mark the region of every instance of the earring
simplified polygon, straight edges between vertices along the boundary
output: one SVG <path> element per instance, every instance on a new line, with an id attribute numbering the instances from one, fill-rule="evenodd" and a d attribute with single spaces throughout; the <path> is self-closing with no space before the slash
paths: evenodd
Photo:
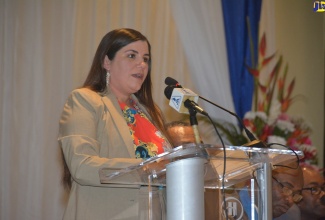
<path id="1" fill-rule="evenodd" d="M 109 79 L 110 75 L 109 71 L 107 71 L 106 76 L 106 87 L 110 86 L 109 85 Z"/>

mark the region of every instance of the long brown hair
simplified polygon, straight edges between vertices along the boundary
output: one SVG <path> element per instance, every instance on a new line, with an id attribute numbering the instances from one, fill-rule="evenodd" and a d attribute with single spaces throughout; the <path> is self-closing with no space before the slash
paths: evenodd
<path id="1" fill-rule="evenodd" d="M 148 65 L 148 74 L 139 91 L 134 94 L 139 100 L 139 102 L 145 106 L 153 122 L 157 127 L 167 138 L 169 137 L 165 129 L 164 124 L 164 119 L 162 114 L 158 106 L 154 103 L 152 95 L 151 67 L 151 46 L 149 42 L 146 37 L 139 32 L 133 29 L 125 28 L 113 30 L 106 34 L 102 39 L 96 51 L 90 70 L 86 79 L 82 87 L 86 87 L 96 92 L 105 92 L 106 88 L 106 71 L 103 67 L 104 57 L 105 59 L 106 54 L 110 60 L 113 60 L 117 52 L 123 47 L 133 42 L 138 41 L 143 41 L 147 42 L 148 46 L 150 59 Z M 71 178 L 70 173 L 65 170 L 63 180 L 64 184 L 67 188 L 71 188 Z M 67 169 L 67 166 L 64 167 Z"/>

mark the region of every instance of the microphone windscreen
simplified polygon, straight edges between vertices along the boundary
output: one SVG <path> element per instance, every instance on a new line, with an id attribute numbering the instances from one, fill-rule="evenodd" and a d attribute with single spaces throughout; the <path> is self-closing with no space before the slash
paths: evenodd
<path id="1" fill-rule="evenodd" d="M 166 77 L 165 82 L 166 85 L 170 86 L 171 84 L 171 86 L 175 85 L 179 84 L 177 83 L 179 82 L 174 79 L 170 77 Z"/>
<path id="2" fill-rule="evenodd" d="M 169 85 L 165 88 L 164 93 L 166 97 L 166 98 L 170 100 L 174 87 Z"/>

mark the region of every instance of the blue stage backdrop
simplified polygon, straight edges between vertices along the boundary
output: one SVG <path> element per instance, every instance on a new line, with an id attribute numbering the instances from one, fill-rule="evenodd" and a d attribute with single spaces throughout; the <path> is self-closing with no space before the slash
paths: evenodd
<path id="1" fill-rule="evenodd" d="M 258 28 L 259 24 L 262 0 L 222 0 L 224 23 L 226 38 L 228 61 L 230 76 L 231 89 L 236 113 L 242 118 L 246 112 L 251 110 L 254 84 L 252 75 L 248 72 L 245 65 L 252 67 L 257 64 L 258 52 L 257 54 L 258 46 Z M 250 35 L 253 43 L 254 53 L 254 57 L 251 56 Z M 247 24 L 249 19 L 249 25 Z"/>

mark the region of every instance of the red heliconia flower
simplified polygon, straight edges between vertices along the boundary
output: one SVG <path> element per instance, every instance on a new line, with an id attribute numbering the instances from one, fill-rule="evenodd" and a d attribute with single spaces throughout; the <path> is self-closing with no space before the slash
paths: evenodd
<path id="1" fill-rule="evenodd" d="M 276 55 L 274 52 L 274 54 L 264 59 L 263 59 L 262 63 L 262 67 L 266 66 L 275 56 Z"/>
<path id="2" fill-rule="evenodd" d="M 284 88 L 284 79 L 281 77 L 279 77 L 278 82 L 278 88 L 279 90 L 283 90 Z"/>
<path id="3" fill-rule="evenodd" d="M 281 112 L 286 112 L 290 106 L 292 104 L 293 100 L 291 97 L 292 92 L 294 87 L 295 81 L 295 79 L 293 79 L 290 84 L 287 90 L 287 94 L 285 98 L 283 96 L 283 87 L 279 92 L 279 100 L 281 104 Z M 280 95 L 281 93 L 281 97 Z M 284 85 L 284 82 L 283 83 Z"/>
<path id="4" fill-rule="evenodd" d="M 260 74 L 260 71 L 258 69 L 254 69 L 247 66 L 247 69 L 249 72 L 250 73 L 254 76 L 252 77 L 258 78 Z"/>
<path id="5" fill-rule="evenodd" d="M 262 57 L 265 57 L 266 47 L 266 37 L 264 32 L 263 35 L 260 41 L 259 46 L 259 52 Z"/>
<path id="6" fill-rule="evenodd" d="M 273 128 L 267 125 L 266 124 L 262 130 L 262 133 L 259 138 L 261 139 L 259 140 L 266 141 L 267 141 L 268 136 L 270 136 L 272 134 L 273 130 Z"/>
<path id="7" fill-rule="evenodd" d="M 282 101 L 281 104 L 281 112 L 287 112 L 287 111 L 290 106 L 292 102 L 292 99 L 288 99 L 287 101 L 286 99 Z"/>
<path id="8" fill-rule="evenodd" d="M 272 81 L 273 81 L 274 77 L 276 77 L 278 75 L 280 68 L 282 64 L 282 57 L 281 55 L 279 59 L 276 63 L 269 76 L 268 83 L 269 86 Z"/>
<path id="9" fill-rule="evenodd" d="M 288 88 L 287 93 L 286 99 L 290 99 L 288 98 L 290 97 L 294 87 L 295 83 L 295 77 L 291 82 Z"/>
<path id="10" fill-rule="evenodd" d="M 243 119 L 243 123 L 245 127 L 250 128 L 253 132 L 254 128 L 256 130 L 254 123 L 248 119 Z"/>
<path id="11" fill-rule="evenodd" d="M 266 93 L 268 88 L 265 86 L 259 83 L 258 84 L 259 88 L 262 93 L 265 94 Z"/>

